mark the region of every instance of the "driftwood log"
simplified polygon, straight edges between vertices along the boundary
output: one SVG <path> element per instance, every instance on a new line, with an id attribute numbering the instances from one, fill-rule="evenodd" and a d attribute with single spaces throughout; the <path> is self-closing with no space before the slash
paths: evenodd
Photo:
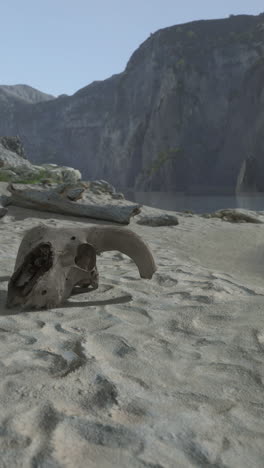
<path id="1" fill-rule="evenodd" d="M 21 207 L 69 215 L 81 217 L 85 217 L 116 222 L 122 224 L 129 224 L 130 218 L 140 212 L 140 205 L 131 203 L 122 204 L 111 202 L 106 203 L 102 202 L 98 204 L 81 198 L 86 188 L 61 186 L 47 189 L 39 186 L 35 188 L 31 186 L 20 184 L 9 184 L 8 189 L 11 193 L 10 204 Z"/>

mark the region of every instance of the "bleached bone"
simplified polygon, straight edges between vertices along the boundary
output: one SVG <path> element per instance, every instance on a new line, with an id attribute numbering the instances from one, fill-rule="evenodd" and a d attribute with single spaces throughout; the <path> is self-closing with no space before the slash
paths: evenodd
<path id="1" fill-rule="evenodd" d="M 130 230 L 124 228 L 111 226 L 94 226 L 86 228 L 56 228 L 47 226 L 43 224 L 33 228 L 26 233 L 20 245 L 16 260 L 14 273 L 10 279 L 8 287 L 7 306 L 12 307 L 19 305 L 25 308 L 47 308 L 59 306 L 71 295 L 75 286 L 98 288 L 98 273 L 96 265 L 96 255 L 104 251 L 117 250 L 129 256 L 137 266 L 141 277 L 150 279 L 156 270 L 156 266 L 150 250 L 144 241 L 136 234 Z"/>

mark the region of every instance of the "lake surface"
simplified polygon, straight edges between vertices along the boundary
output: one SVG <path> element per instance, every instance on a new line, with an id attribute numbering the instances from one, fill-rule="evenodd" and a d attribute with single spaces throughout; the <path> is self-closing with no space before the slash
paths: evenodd
<path id="1" fill-rule="evenodd" d="M 175 192 L 140 192 L 122 191 L 127 199 L 142 204 L 158 208 L 175 211 L 191 210 L 195 213 L 207 213 L 226 208 L 242 208 L 257 211 L 264 211 L 264 193 L 241 194 L 236 196 L 230 195 L 187 195 Z"/>

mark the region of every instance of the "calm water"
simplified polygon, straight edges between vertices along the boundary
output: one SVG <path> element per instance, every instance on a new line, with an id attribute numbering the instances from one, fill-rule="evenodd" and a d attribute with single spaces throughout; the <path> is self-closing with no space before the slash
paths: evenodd
<path id="1" fill-rule="evenodd" d="M 225 195 L 186 195 L 174 192 L 133 192 L 123 192 L 127 199 L 138 203 L 169 210 L 178 211 L 190 210 L 196 213 L 201 213 L 212 212 L 219 209 L 230 208 L 242 208 L 257 211 L 264 211 L 264 194 L 246 194 L 237 196 Z"/>

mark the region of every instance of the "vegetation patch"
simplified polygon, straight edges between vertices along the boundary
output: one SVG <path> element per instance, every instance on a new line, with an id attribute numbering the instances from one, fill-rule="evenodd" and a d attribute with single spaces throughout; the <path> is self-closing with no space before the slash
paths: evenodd
<path id="1" fill-rule="evenodd" d="M 179 59 L 176 63 L 177 68 L 183 68 L 185 65 L 185 60 L 183 57 Z"/>
<path id="2" fill-rule="evenodd" d="M 195 37 L 196 35 L 196 33 L 192 30 L 188 30 L 187 33 L 186 32 L 188 38 L 191 39 Z"/>
<path id="3" fill-rule="evenodd" d="M 157 156 L 151 163 L 150 167 L 144 169 L 144 174 L 148 177 L 152 177 L 162 168 L 163 168 L 168 161 L 175 160 L 178 155 L 182 153 L 182 149 L 180 148 L 171 148 L 173 149 L 164 150 L 159 152 Z"/>
<path id="4" fill-rule="evenodd" d="M 52 183 L 60 183 L 62 180 L 62 178 L 56 174 L 51 174 L 51 171 L 44 169 L 40 169 L 39 171 L 35 171 L 31 173 L 30 172 L 19 174 L 19 171 L 15 172 L 14 168 L 9 170 L 7 169 L 0 169 L 0 182 L 14 182 L 24 184 L 37 184 L 41 183 L 46 180 Z"/>

